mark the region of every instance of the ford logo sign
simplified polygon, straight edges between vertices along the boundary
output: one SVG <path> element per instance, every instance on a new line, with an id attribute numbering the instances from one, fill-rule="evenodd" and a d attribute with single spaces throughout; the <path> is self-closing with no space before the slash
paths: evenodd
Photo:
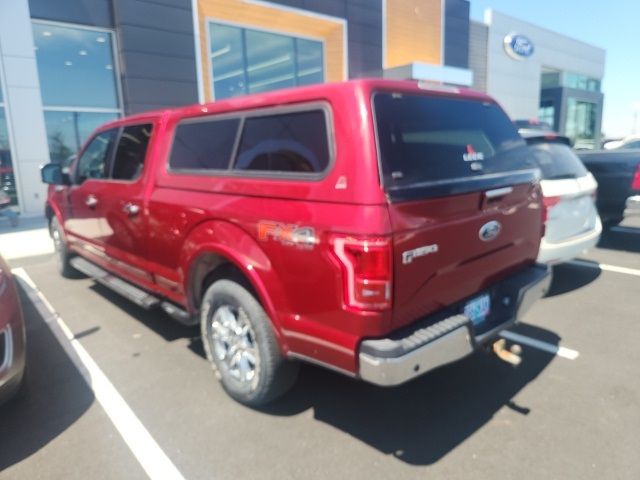
<path id="1" fill-rule="evenodd" d="M 534 52 L 534 46 L 531 40 L 527 37 L 523 35 L 515 33 L 509 33 L 504 39 L 504 47 L 507 54 L 511 57 L 517 60 L 522 60 L 531 56 Z"/>
<path id="2" fill-rule="evenodd" d="M 499 221 L 492 221 L 485 224 L 480 228 L 479 233 L 479 238 L 483 241 L 487 242 L 492 240 L 496 238 L 500 234 L 502 227 Z"/>

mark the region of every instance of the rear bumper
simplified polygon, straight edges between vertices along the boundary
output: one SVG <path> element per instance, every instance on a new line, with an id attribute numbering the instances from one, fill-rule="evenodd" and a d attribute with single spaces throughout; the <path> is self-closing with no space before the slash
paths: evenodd
<path id="1" fill-rule="evenodd" d="M 581 255 L 584 251 L 593 247 L 598 243 L 602 232 L 602 224 L 600 218 L 597 216 L 595 228 L 579 236 L 570 238 L 564 241 L 553 243 L 547 242 L 544 237 L 541 241 L 539 253 L 537 260 L 539 263 L 550 264 L 555 264 L 567 261 Z"/>
<path id="2" fill-rule="evenodd" d="M 625 204 L 625 208 L 624 215 L 625 217 L 634 216 L 640 215 L 640 195 L 633 195 L 635 196 L 628 197 Z"/>
<path id="3" fill-rule="evenodd" d="M 535 265 L 501 282 L 490 290 L 494 306 L 489 327 L 477 332 L 472 323 L 465 315 L 456 312 L 450 315 L 437 314 L 420 321 L 409 330 L 405 330 L 387 338 L 366 340 L 361 343 L 359 351 L 359 376 L 364 380 L 377 385 L 392 386 L 401 384 L 438 367 L 461 359 L 486 344 L 524 315 L 531 305 L 545 294 L 552 280 L 547 266 Z"/>

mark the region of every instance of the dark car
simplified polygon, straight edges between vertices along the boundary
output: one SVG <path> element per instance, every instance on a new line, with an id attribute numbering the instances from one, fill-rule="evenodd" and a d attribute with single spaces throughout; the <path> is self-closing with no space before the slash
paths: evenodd
<path id="1" fill-rule="evenodd" d="M 12 397 L 19 389 L 24 378 L 26 345 L 25 326 L 16 284 L 9 267 L 0 255 L 0 405 Z"/>
<path id="2" fill-rule="evenodd" d="M 607 227 L 612 227 L 622 222 L 625 217 L 640 215 L 640 150 L 622 150 L 614 149 L 588 152 L 578 152 L 579 156 L 586 167 L 594 176 L 598 183 L 597 205 L 603 224 Z"/>

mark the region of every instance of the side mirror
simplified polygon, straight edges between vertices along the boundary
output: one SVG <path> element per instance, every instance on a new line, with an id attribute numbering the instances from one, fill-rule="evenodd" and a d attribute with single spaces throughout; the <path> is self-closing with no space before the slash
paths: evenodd
<path id="1" fill-rule="evenodd" d="M 41 178 L 44 183 L 51 185 L 64 185 L 68 184 L 68 176 L 66 180 L 63 173 L 62 168 L 60 164 L 53 163 L 49 163 L 41 168 Z"/>

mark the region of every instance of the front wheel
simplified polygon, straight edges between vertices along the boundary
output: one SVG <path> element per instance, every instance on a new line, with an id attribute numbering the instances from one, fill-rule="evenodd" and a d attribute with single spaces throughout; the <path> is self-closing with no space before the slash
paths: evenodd
<path id="1" fill-rule="evenodd" d="M 75 278 L 79 273 L 74 269 L 70 263 L 72 256 L 67 247 L 62 231 L 61 227 L 55 215 L 51 220 L 50 225 L 50 234 L 54 244 L 57 268 L 61 275 L 66 278 Z"/>
<path id="2" fill-rule="evenodd" d="M 203 344 L 207 355 L 224 389 L 232 398 L 248 406 L 257 407 L 270 402 L 285 393 L 294 384 L 298 370 L 298 364 L 283 357 L 271 323 L 265 311 L 255 297 L 241 285 L 231 280 L 218 280 L 211 285 L 204 294 L 201 307 L 201 329 Z"/>

